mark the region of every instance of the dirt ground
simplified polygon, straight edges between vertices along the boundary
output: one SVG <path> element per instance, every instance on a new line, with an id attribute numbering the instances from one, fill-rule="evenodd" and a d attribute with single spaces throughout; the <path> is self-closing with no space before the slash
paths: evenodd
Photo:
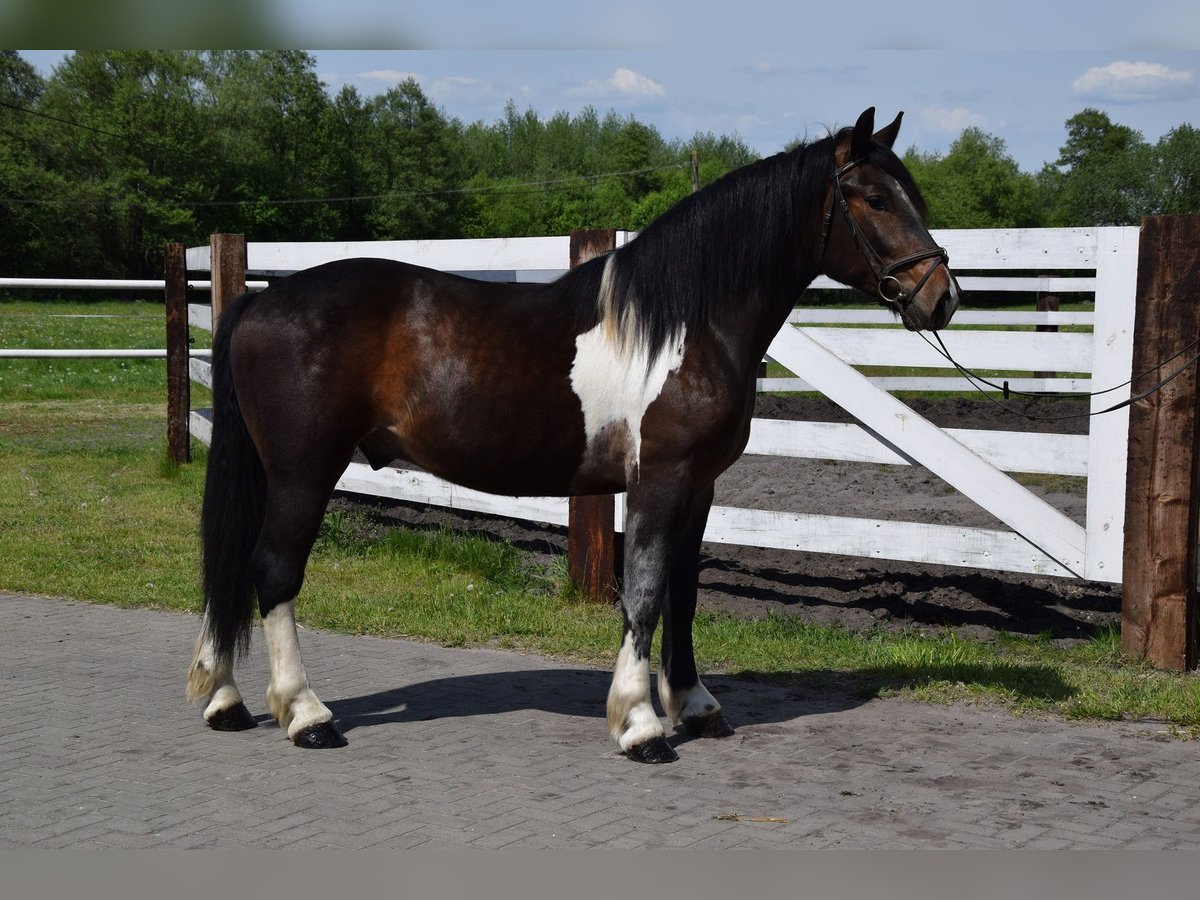
<path id="1" fill-rule="evenodd" d="M 1099 626 L 1119 621 L 1120 586 L 1070 579 L 705 543 L 702 551 L 699 607 L 749 617 L 784 615 L 821 623 L 837 623 L 853 630 L 949 629 L 965 637 L 986 637 L 997 629 L 1025 635 L 1048 635 L 1058 643 L 1088 638 Z M 819 513 L 983 527 L 1004 526 L 924 468 L 744 455 L 717 483 L 716 504 Z M 370 507 L 389 520 L 418 527 L 447 527 L 509 540 L 544 559 L 566 552 L 566 532 L 562 528 L 392 502 L 364 502 L 364 498 L 342 495 L 334 503 Z M 1036 422 L 1000 408 L 982 398 L 911 402 L 912 408 L 939 425 L 960 428 L 1087 433 L 1087 418 Z M 764 418 L 852 421 L 839 407 L 824 399 L 760 396 L 755 415 Z M 1082 524 L 1085 510 L 1084 478 L 1034 477 L 1028 486 L 1048 503 Z M 1086 412 L 1085 402 L 1074 400 L 1006 401 L 1008 407 L 1048 417 Z"/>

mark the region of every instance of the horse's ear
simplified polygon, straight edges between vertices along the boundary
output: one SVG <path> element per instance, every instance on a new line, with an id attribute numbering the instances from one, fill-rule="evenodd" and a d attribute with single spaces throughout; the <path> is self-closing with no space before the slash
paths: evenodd
<path id="1" fill-rule="evenodd" d="M 871 140 L 874 123 L 875 107 L 870 107 L 861 114 L 853 130 L 849 160 L 859 160 L 864 158 Z"/>
<path id="2" fill-rule="evenodd" d="M 903 111 L 900 111 L 893 122 L 875 134 L 873 139 L 891 149 L 893 147 L 900 128 L 901 121 L 903 116 Z"/>

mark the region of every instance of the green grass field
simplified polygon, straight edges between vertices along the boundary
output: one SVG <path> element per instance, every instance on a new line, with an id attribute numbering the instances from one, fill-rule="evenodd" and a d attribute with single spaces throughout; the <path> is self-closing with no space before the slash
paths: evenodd
<path id="1" fill-rule="evenodd" d="M 177 468 L 165 462 L 165 369 L 163 360 L 0 360 L 0 590 L 193 612 L 199 611 L 197 521 L 203 480 L 204 448 L 196 443 L 194 463 Z M 1181 735 L 1193 735 L 1200 726 L 1200 677 L 1159 672 L 1121 657 L 1116 633 L 1065 650 L 1046 641 L 1003 636 L 987 642 L 969 642 L 944 633 L 859 634 L 777 618 L 748 621 L 701 613 L 696 624 L 697 654 L 702 669 L 836 687 L 864 696 L 901 694 L 929 702 L 969 701 L 1002 705 L 1017 714 L 1043 714 L 1106 719 L 1150 719 Z M 298 615 L 310 626 L 367 634 L 403 636 L 445 644 L 507 646 L 600 665 L 612 664 L 619 639 L 619 612 L 582 601 L 567 588 L 563 565 L 540 566 L 511 545 L 454 535 L 383 528 L 364 510 L 328 515 L 312 557 Z M 0 303 L 0 346 L 162 346 L 162 308 L 153 303 Z"/>

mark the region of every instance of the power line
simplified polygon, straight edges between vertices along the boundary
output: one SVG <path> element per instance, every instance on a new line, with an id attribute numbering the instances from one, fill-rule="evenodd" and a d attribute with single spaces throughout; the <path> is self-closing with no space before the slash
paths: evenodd
<path id="1" fill-rule="evenodd" d="M 572 176 L 496 185 L 425 190 L 393 191 L 377 194 L 334 197 L 239 200 L 175 200 L 175 205 L 190 208 L 281 206 L 376 201 L 404 197 L 428 197 L 444 195 L 485 194 L 526 194 L 551 192 L 563 185 L 579 182 L 594 184 L 599 181 L 669 170 L 686 168 L 688 163 L 674 163 L 624 171 Z M 210 160 L 185 150 L 169 147 L 66 119 L 1 100 L 0 106 L 61 124 L 161 151 L 205 162 Z M 125 197 L 103 198 L 46 199 L 42 198 L 0 198 L 0 202 L 19 205 L 100 206 L 129 199 Z"/>
<path id="2" fill-rule="evenodd" d="M 207 162 L 206 158 L 198 154 L 181 148 L 168 146 L 148 141 L 130 135 L 115 132 L 63 118 L 47 113 L 0 100 L 0 107 L 9 109 L 96 134 L 117 139 L 145 148 L 179 156 L 198 161 Z"/>
<path id="3" fill-rule="evenodd" d="M 683 168 L 685 164 L 670 164 L 631 170 L 584 175 L 566 176 L 559 178 L 484 186 L 469 186 L 430 190 L 394 191 L 378 194 L 322 198 L 297 198 L 273 200 L 200 201 L 186 205 L 198 207 L 223 206 L 274 205 L 370 201 L 404 197 L 475 194 L 514 194 L 550 192 L 562 185 L 580 182 L 593 184 L 599 181 Z"/>
<path id="4" fill-rule="evenodd" d="M 374 201 L 405 197 L 476 194 L 527 194 L 552 192 L 562 185 L 581 182 L 591 184 L 601 181 L 662 171 L 686 168 L 686 164 L 669 164 L 639 169 L 494 185 L 424 190 L 394 191 L 376 194 L 313 198 L 299 198 L 195 201 L 176 199 L 176 205 L 191 208 L 299 205 Z M 98 206 L 129 199 L 125 197 L 107 198 L 87 198 L 48 199 L 44 198 L 0 198 L 0 202 L 18 205 Z"/>

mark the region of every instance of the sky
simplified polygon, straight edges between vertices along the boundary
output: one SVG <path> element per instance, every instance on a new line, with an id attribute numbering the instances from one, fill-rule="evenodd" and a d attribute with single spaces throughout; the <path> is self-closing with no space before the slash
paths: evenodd
<path id="1" fill-rule="evenodd" d="M 882 6 L 819 5 L 748 0 L 725 4 L 610 0 L 610 14 L 599 18 L 580 4 L 538 0 L 495 11 L 472 4 L 381 4 L 372 0 L 340 0 L 334 16 L 326 0 L 294 0 L 275 31 L 292 46 L 389 46 L 402 49 L 313 50 L 318 74 L 332 92 L 351 84 L 366 96 L 382 92 L 411 75 L 444 112 L 465 122 L 497 120 L 510 101 L 543 117 L 593 106 L 602 114 L 612 110 L 656 127 L 666 139 L 688 139 L 697 131 L 738 136 L 760 155 L 773 154 L 795 139 L 813 139 L 854 121 L 865 107 L 875 106 L 880 124 L 905 111 L 898 147 L 945 153 L 964 128 L 974 126 L 1001 139 L 1022 170 L 1032 173 L 1055 161 L 1066 136 L 1065 120 L 1088 106 L 1104 110 L 1114 122 L 1137 129 L 1151 143 L 1181 123 L 1200 127 L 1200 4 L 1175 0 L 1146 0 L 1097 12 L 1091 0 L 1011 0 L 1004 4 L 948 4 L 925 0 Z M 65 51 L 21 51 L 46 75 Z M 720 8 L 728 22 L 703 13 Z"/>

